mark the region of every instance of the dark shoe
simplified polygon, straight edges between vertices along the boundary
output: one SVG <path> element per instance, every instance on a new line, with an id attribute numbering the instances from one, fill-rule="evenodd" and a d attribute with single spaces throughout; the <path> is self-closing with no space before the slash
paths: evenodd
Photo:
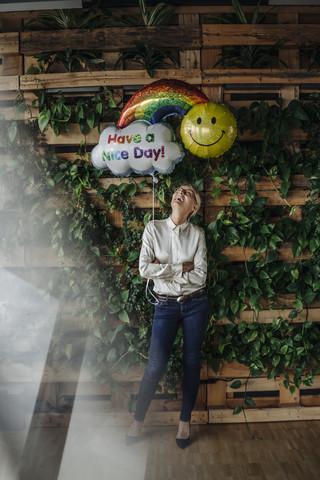
<path id="1" fill-rule="evenodd" d="M 176 443 L 179 448 L 183 449 L 190 445 L 191 441 L 190 435 L 188 438 L 184 439 L 176 438 Z"/>
<path id="2" fill-rule="evenodd" d="M 136 443 L 140 441 L 142 437 L 141 435 L 136 436 L 126 435 L 125 440 L 126 447 L 127 446 L 131 446 Z"/>

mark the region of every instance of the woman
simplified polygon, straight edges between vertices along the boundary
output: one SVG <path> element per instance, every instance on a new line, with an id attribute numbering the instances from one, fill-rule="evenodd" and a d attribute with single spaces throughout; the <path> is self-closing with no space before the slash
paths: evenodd
<path id="1" fill-rule="evenodd" d="M 207 266 L 205 236 L 203 230 L 189 222 L 190 217 L 196 214 L 201 204 L 200 194 L 190 185 L 184 184 L 175 190 L 171 203 L 172 213 L 167 219 L 151 221 L 147 225 L 143 235 L 139 263 L 140 276 L 154 281 L 154 290 L 157 301 L 155 308 L 149 359 L 140 387 L 134 419 L 126 437 L 126 444 L 132 444 L 141 437 L 142 424 L 157 386 L 166 368 L 172 347 L 180 324 L 183 329 L 183 379 L 182 388 L 183 398 L 176 443 L 182 449 L 190 444 L 190 420 L 200 383 L 201 355 L 201 347 L 208 320 L 208 303 L 205 291 L 205 284 L 207 272 Z"/>

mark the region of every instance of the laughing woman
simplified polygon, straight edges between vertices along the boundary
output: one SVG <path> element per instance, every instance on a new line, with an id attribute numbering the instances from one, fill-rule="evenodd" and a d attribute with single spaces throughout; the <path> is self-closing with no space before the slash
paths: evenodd
<path id="1" fill-rule="evenodd" d="M 207 271 L 207 261 L 205 237 L 203 230 L 188 221 L 200 209 L 201 201 L 199 193 L 189 184 L 184 184 L 175 190 L 171 203 L 172 213 L 167 219 L 151 221 L 147 224 L 143 235 L 139 263 L 140 276 L 154 281 L 154 290 L 157 301 L 155 308 L 149 359 L 140 387 L 134 419 L 126 437 L 127 446 L 134 443 L 141 437 L 142 425 L 153 395 L 160 380 L 165 371 L 176 335 L 181 323 L 183 330 L 183 378 L 182 389 L 183 397 L 176 443 L 181 449 L 190 445 L 190 421 L 200 382 L 201 356 L 201 347 L 208 320 L 208 302 L 205 292 L 205 286 Z"/>

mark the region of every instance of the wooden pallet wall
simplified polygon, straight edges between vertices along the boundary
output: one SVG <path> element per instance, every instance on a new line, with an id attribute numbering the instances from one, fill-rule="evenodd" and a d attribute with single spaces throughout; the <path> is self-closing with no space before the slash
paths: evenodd
<path id="1" fill-rule="evenodd" d="M 260 12 L 267 12 L 267 24 L 255 25 L 223 25 L 210 23 L 206 15 L 233 12 L 231 7 L 194 7 L 177 7 L 173 23 L 167 27 L 146 27 L 96 29 L 83 35 L 83 30 L 44 32 L 21 31 L 23 24 L 37 13 L 20 12 L 0 15 L 0 109 L 6 120 L 11 122 L 14 113 L 13 102 L 17 94 L 22 93 L 28 101 L 34 98 L 33 92 L 39 88 L 60 89 L 72 86 L 78 96 L 85 87 L 113 87 L 121 97 L 129 96 L 146 84 L 161 78 L 180 79 L 200 87 L 212 101 L 225 102 L 234 110 L 262 98 L 272 104 L 281 96 L 286 106 L 292 99 L 300 99 L 311 91 L 320 91 L 319 72 L 309 71 L 299 55 L 299 47 L 305 42 L 320 42 L 320 7 L 295 6 L 273 8 L 261 7 Z M 114 380 L 119 382 L 118 389 L 113 389 L 111 384 L 97 385 L 87 369 L 76 370 L 67 368 L 59 363 L 44 367 L 35 363 L 30 365 L 0 365 L 0 384 L 3 389 L 10 384 L 24 385 L 26 395 L 41 385 L 38 398 L 49 402 L 57 411 L 41 413 L 33 416 L 33 424 L 39 426 L 58 426 L 68 423 L 69 413 L 61 413 L 61 408 L 74 403 L 75 396 L 79 400 L 76 412 L 78 424 L 83 424 L 97 412 L 102 414 L 95 417 L 100 424 L 126 424 L 131 420 L 127 410 L 128 402 L 135 398 L 142 373 L 140 368 L 131 368 L 124 377 L 119 371 L 114 373 Z M 249 380 L 248 391 L 256 402 L 256 408 L 247 409 L 248 421 L 274 421 L 318 418 L 320 411 L 320 375 L 312 387 L 301 387 L 293 396 L 284 388 L 281 377 L 270 381 L 264 376 Z M 222 365 L 216 375 L 208 364 L 203 366 L 199 393 L 193 417 L 193 423 L 222 422 L 242 422 L 245 417 L 232 415 L 233 408 L 241 402 L 243 388 L 236 392 L 230 386 L 235 379 L 245 380 L 248 376 L 248 369 L 234 362 Z M 80 48 L 102 52 L 109 67 L 106 71 L 77 72 L 67 73 L 58 68 L 54 74 L 26 75 L 26 71 L 35 61 L 33 55 L 54 49 Z M 231 45 L 271 45 L 285 37 L 287 42 L 280 48 L 279 57 L 289 66 L 260 70 L 250 70 L 213 68 L 223 47 Z M 133 39 L 168 48 L 179 47 L 180 68 L 163 68 L 157 70 L 152 80 L 144 70 L 129 65 L 114 71 L 113 66 L 120 49 L 132 45 Z M 0 255 L 0 266 L 16 273 L 28 270 L 28 280 L 36 285 L 41 277 L 40 270 L 60 268 L 56 256 L 48 246 L 32 247 L 25 245 Z M 71 125 L 68 132 L 56 136 L 50 128 L 46 133 L 46 141 L 60 157 L 72 161 L 83 138 L 77 125 Z M 170 424 L 177 422 L 181 403 L 181 393 L 167 398 L 158 395 L 147 418 L 148 423 Z M 201 212 L 207 224 L 213 221 L 220 209 L 227 209 L 232 195 L 224 186 L 219 196 L 211 199 L 212 182 L 208 180 L 203 191 L 204 205 Z M 301 219 L 301 208 L 308 199 L 309 185 L 306 177 L 295 175 L 287 200 L 297 206 L 294 218 Z M 257 194 L 267 198 L 267 205 L 283 205 L 284 201 L 266 178 L 257 183 Z M 61 335 L 62 339 L 78 335 L 78 328 L 71 305 L 61 313 L 60 323 L 69 326 Z M 222 251 L 234 262 L 244 262 L 243 249 L 235 246 Z M 146 188 L 135 200 L 137 205 L 144 208 L 152 208 L 152 197 Z M 270 323 L 274 314 L 265 302 L 259 316 L 259 322 Z M 320 322 L 319 305 L 314 302 L 309 309 L 309 319 L 314 322 Z M 290 245 L 285 245 L 279 253 L 281 260 L 293 261 Z M 92 146 L 98 143 L 99 133 L 94 129 L 86 138 L 87 145 Z M 0 193 L 0 211 L 5 215 L 4 206 L 9 193 L 3 189 Z M 259 140 L 262 136 L 245 132 L 239 139 L 245 141 Z M 100 181 L 105 187 L 112 183 L 127 181 L 127 179 L 105 178 Z M 240 320 L 252 321 L 254 312 L 247 310 L 241 313 Z M 292 141 L 303 139 L 303 133 L 293 130 L 289 135 Z M 114 214 L 109 216 L 116 226 L 121 226 L 121 216 Z M 294 298 L 290 295 L 278 301 L 288 304 L 288 313 Z M 305 310 L 294 321 L 303 322 Z M 247 13 L 252 13 L 254 7 L 244 7 Z M 2 153 L 0 161 L 5 162 L 8 158 Z M 127 9 L 127 12 L 137 13 L 137 9 Z M 248 257 L 255 252 L 247 248 Z M 304 252 L 298 259 L 308 258 Z M 228 323 L 227 319 L 221 319 L 220 324 Z M 79 336 L 79 343 L 87 341 Z M 89 191 L 93 198 L 97 192 Z"/>

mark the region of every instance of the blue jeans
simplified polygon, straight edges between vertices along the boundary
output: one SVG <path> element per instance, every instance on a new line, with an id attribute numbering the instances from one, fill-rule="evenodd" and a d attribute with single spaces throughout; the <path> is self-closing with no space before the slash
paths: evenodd
<path id="1" fill-rule="evenodd" d="M 156 305 L 152 333 L 149 358 L 148 364 L 141 382 L 138 397 L 135 415 L 136 421 L 143 421 L 157 386 L 166 368 L 172 348 L 180 323 L 183 329 L 183 380 L 182 387 L 183 399 L 180 420 L 185 422 L 190 421 L 192 411 L 195 403 L 200 382 L 201 358 L 201 347 L 208 320 L 208 301 L 206 295 L 202 294 L 189 301 L 182 303 L 165 301 Z"/>

